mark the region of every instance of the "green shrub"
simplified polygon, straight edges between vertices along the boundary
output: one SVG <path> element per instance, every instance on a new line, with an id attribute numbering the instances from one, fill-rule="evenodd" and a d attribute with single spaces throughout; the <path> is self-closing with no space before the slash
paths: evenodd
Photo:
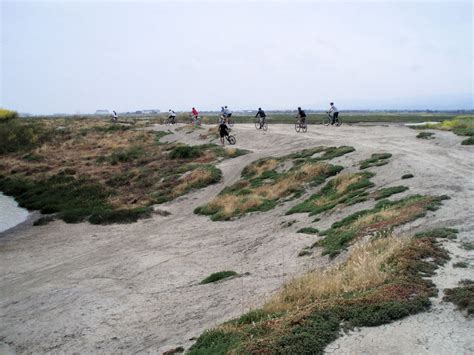
<path id="1" fill-rule="evenodd" d="M 315 228 L 311 227 L 305 227 L 298 230 L 297 229 L 297 233 L 314 234 L 320 233 L 319 232 L 319 230 Z"/>
<path id="2" fill-rule="evenodd" d="M 242 340 L 241 336 L 237 333 L 233 332 L 226 332 L 219 330 L 210 330 L 212 331 L 207 331 L 199 337 L 197 341 L 189 350 L 188 355 L 206 355 L 213 354 L 217 355 L 220 354 L 224 355 L 229 353 L 232 349 L 238 347 Z"/>

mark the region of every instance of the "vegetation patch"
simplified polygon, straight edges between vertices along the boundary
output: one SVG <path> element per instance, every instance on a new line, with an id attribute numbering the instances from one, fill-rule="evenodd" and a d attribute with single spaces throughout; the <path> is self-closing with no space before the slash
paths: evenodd
<path id="1" fill-rule="evenodd" d="M 375 153 L 371 155 L 371 158 L 365 160 L 360 163 L 360 168 L 361 170 L 366 169 L 370 167 L 376 166 L 380 166 L 388 164 L 388 159 L 393 155 L 389 153 Z"/>
<path id="2" fill-rule="evenodd" d="M 372 194 L 372 197 L 376 200 L 387 198 L 395 194 L 401 193 L 408 190 L 409 188 L 405 186 L 395 186 L 393 187 L 385 188 L 377 190 Z"/>
<path id="3" fill-rule="evenodd" d="M 232 158 L 247 153 L 242 150 L 225 148 L 211 144 L 193 147 L 175 143 L 161 143 L 159 139 L 170 132 L 145 131 L 110 123 L 102 119 L 81 118 L 61 119 L 50 119 L 12 120 L 0 123 L 0 190 L 16 198 L 20 205 L 31 210 L 40 210 L 43 214 L 57 213 L 57 217 L 69 223 L 74 223 L 86 220 L 100 224 L 132 222 L 151 215 L 150 206 L 177 198 L 192 190 L 204 187 L 221 180 L 221 173 L 214 164 L 223 159 Z M 1 139 L 3 133 L 14 138 Z"/>
<path id="4" fill-rule="evenodd" d="M 450 289 L 445 289 L 444 291 L 445 297 L 444 295 L 443 300 L 455 304 L 460 311 L 465 311 L 468 317 L 472 317 L 474 314 L 474 281 L 468 280 L 463 280 L 458 287 Z"/>
<path id="5" fill-rule="evenodd" d="M 434 238 L 427 237 L 405 240 L 390 235 L 386 237 L 374 239 L 353 249 L 346 262 L 323 271 L 314 271 L 291 281 L 261 309 L 254 310 L 243 316 L 202 334 L 190 350 L 190 354 L 227 353 L 318 354 L 323 353 L 326 346 L 340 336 L 342 328 L 350 328 L 385 324 L 428 309 L 430 305 L 429 298 L 437 294 L 432 282 L 424 278 L 428 269 L 432 274 L 439 265 L 443 265 L 448 258 L 448 254 Z M 219 352 L 213 352 L 218 345 Z"/>
<path id="6" fill-rule="evenodd" d="M 420 129 L 436 129 L 448 131 L 451 131 L 457 135 L 462 136 L 467 136 L 468 138 L 464 140 L 461 144 L 466 145 L 470 145 L 474 144 L 474 116 L 470 115 L 461 115 L 455 117 L 452 119 L 443 121 L 439 123 L 414 126 L 411 128 Z"/>
<path id="7" fill-rule="evenodd" d="M 340 174 L 336 177 L 328 182 L 318 193 L 314 194 L 306 200 L 300 204 L 295 206 L 286 213 L 288 214 L 299 213 L 303 213 L 307 212 L 311 215 L 315 215 L 327 210 L 329 210 L 339 205 L 350 205 L 367 200 L 369 195 L 366 190 L 374 185 L 370 180 L 375 174 L 368 172 L 361 173 L 354 173 Z"/>
<path id="8" fill-rule="evenodd" d="M 468 268 L 469 266 L 470 265 L 466 262 L 462 261 L 458 262 L 457 262 L 453 264 L 453 267 L 456 268 Z"/>
<path id="9" fill-rule="evenodd" d="M 249 164 L 242 171 L 242 178 L 234 184 L 223 189 L 218 196 L 205 205 L 196 208 L 195 213 L 211 216 L 211 220 L 228 220 L 234 217 L 239 217 L 247 213 L 255 211 L 267 211 L 273 208 L 283 199 L 290 199 L 301 195 L 304 191 L 306 186 L 315 186 L 324 182 L 327 177 L 335 175 L 342 170 L 342 166 L 334 166 L 322 161 L 354 151 L 352 147 L 318 147 L 308 149 L 279 158 L 263 158 Z"/>
<path id="10" fill-rule="evenodd" d="M 474 250 L 474 243 L 470 242 L 462 242 L 461 247 L 466 250 L 469 251 Z"/>
<path id="11" fill-rule="evenodd" d="M 239 274 L 234 271 L 222 271 L 211 274 L 200 282 L 200 284 L 205 284 L 212 283 L 233 277 L 238 275 Z"/>
<path id="12" fill-rule="evenodd" d="M 413 195 L 400 200 L 395 201 L 383 200 L 377 203 L 373 209 L 359 211 L 333 224 L 330 229 L 321 232 L 320 235 L 324 235 L 324 239 L 318 242 L 316 246 L 323 247 L 323 255 L 327 254 L 332 258 L 348 247 L 352 241 L 379 230 L 390 228 L 407 223 L 421 217 L 425 216 L 426 212 L 437 210 L 441 204 L 441 201 L 448 198 L 447 196 L 431 196 Z"/>
<path id="13" fill-rule="evenodd" d="M 319 232 L 319 230 L 315 228 L 311 227 L 305 227 L 298 230 L 297 229 L 297 233 L 314 234 L 318 234 Z"/>
<path id="14" fill-rule="evenodd" d="M 422 131 L 424 132 L 420 132 L 416 137 L 416 138 L 423 139 L 434 139 L 435 137 L 434 138 L 434 133 L 430 132 L 428 132 Z"/>
<path id="15" fill-rule="evenodd" d="M 410 173 L 406 174 L 405 174 L 400 178 L 403 179 L 409 179 L 414 177 L 414 175 Z"/>

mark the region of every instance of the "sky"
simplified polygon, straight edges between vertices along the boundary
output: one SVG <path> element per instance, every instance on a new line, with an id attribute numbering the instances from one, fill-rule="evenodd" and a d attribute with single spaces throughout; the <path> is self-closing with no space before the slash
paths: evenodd
<path id="1" fill-rule="evenodd" d="M 123 112 L 143 109 L 186 110 L 195 107 L 201 110 L 217 110 L 225 104 L 232 109 L 294 109 L 299 106 L 309 109 L 326 109 L 331 100 L 341 109 L 473 109 L 473 9 L 471 1 L 336 1 L 89 1 L 14 1 L 0 0 L 0 107 L 36 114 L 69 113 L 94 113 L 98 108 Z"/>

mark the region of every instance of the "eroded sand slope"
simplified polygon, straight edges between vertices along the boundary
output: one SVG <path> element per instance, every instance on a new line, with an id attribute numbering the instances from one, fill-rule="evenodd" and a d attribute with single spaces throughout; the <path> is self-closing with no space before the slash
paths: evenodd
<path id="1" fill-rule="evenodd" d="M 410 190 L 394 198 L 416 193 L 451 196 L 439 210 L 398 229 L 401 233 L 439 226 L 460 228 L 459 240 L 472 241 L 474 228 L 472 203 L 474 199 L 473 148 L 460 145 L 461 138 L 449 132 L 437 132 L 434 140 L 415 139 L 416 131 L 397 125 L 324 127 L 311 125 L 307 134 L 297 134 L 291 125 L 271 125 L 267 133 L 256 131 L 253 125 L 240 125 L 233 128 L 238 140 L 236 147 L 252 150 L 251 154 L 222 162 L 219 167 L 223 172 L 223 182 L 192 193 L 159 207 L 172 213 L 168 217 L 158 216 L 127 225 L 97 226 L 85 223 L 69 225 L 59 221 L 40 227 L 25 226 L 0 236 L 0 352 L 122 352 L 126 353 L 145 352 L 158 353 L 178 346 L 189 347 L 195 338 L 205 330 L 260 305 L 287 280 L 310 269 L 327 265 L 330 260 L 315 253 L 312 257 L 297 257 L 299 250 L 315 241 L 313 237 L 295 231 L 309 224 L 310 218 L 302 214 L 285 216 L 286 211 L 311 193 L 266 213 L 256 213 L 231 222 L 211 222 L 207 217 L 194 215 L 193 210 L 217 194 L 223 187 L 236 181 L 245 165 L 260 157 L 284 155 L 302 149 L 319 145 L 352 145 L 357 151 L 331 161 L 352 170 L 358 170 L 358 162 L 376 152 L 391 152 L 393 157 L 388 165 L 369 169 L 377 174 L 373 179 L 377 186 L 409 185 Z M 387 326 L 371 329 L 342 338 L 327 349 L 335 353 L 378 353 L 435 352 L 430 328 L 438 339 L 444 337 L 452 342 L 446 349 L 458 353 L 474 351 L 468 337 L 474 330 L 472 321 L 466 321 L 447 304 L 437 304 L 432 312 L 415 316 Z M 450 266 L 439 271 L 439 287 L 453 287 L 460 278 L 472 277 L 472 255 L 463 255 L 471 261 L 471 268 L 464 271 L 467 275 L 450 274 Z M 316 227 L 323 229 L 335 221 L 357 210 L 370 207 L 373 203 L 365 202 L 323 217 Z M 212 273 L 224 270 L 233 270 L 246 275 L 216 284 L 200 285 L 202 279 Z M 165 138 L 195 144 L 204 143 L 198 138 L 199 132 L 187 133 L 181 130 Z M 427 323 L 423 336 L 404 337 L 407 327 L 422 329 L 418 322 Z M 446 319 L 447 327 L 433 328 L 428 323 L 440 318 Z M 464 328 L 465 335 L 447 337 L 450 329 L 457 332 Z M 377 345 L 364 346 L 363 342 L 372 341 L 374 337 L 382 339 Z M 415 179 L 399 180 L 406 173 L 414 173 Z M 287 228 L 280 223 L 297 219 L 296 223 Z M 383 339 L 388 336 L 395 341 L 389 347 Z"/>

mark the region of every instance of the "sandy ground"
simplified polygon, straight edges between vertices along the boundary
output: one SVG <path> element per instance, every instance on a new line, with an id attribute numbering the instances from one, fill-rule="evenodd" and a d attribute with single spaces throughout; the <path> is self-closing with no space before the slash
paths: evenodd
<path id="1" fill-rule="evenodd" d="M 236 147 L 253 150 L 250 154 L 220 163 L 224 178 L 222 182 L 158 207 L 172 212 L 169 217 L 158 216 L 127 225 L 96 226 L 85 223 L 69 225 L 59 221 L 40 227 L 32 227 L 31 222 L 0 235 L 0 353 L 29 352 L 39 353 L 50 352 L 159 353 L 178 346 L 189 347 L 203 331 L 260 305 L 287 280 L 308 270 L 328 265 L 329 260 L 315 253 L 312 257 L 297 257 L 299 250 L 313 242 L 315 237 L 296 233 L 297 229 L 307 225 L 310 219 L 304 214 L 285 216 L 287 210 L 310 194 L 265 213 L 256 213 L 232 222 L 211 222 L 207 217 L 194 215 L 192 210 L 217 194 L 222 188 L 238 179 L 243 166 L 260 157 L 282 155 L 298 150 L 319 145 L 352 145 L 357 151 L 332 161 L 356 171 L 358 162 L 376 152 L 390 152 L 394 156 L 388 165 L 370 169 L 378 174 L 373 180 L 378 186 L 408 185 L 410 190 L 398 196 L 419 193 L 451 196 L 440 210 L 400 228 L 398 232 L 413 232 L 432 227 L 445 226 L 460 228 L 460 240 L 472 242 L 474 228 L 472 203 L 474 199 L 473 147 L 459 145 L 462 139 L 449 132 L 437 132 L 434 140 L 415 139 L 417 131 L 398 125 L 365 125 L 333 127 L 310 126 L 307 134 L 297 134 L 291 125 L 270 125 L 268 133 L 256 131 L 253 125 L 239 125 L 233 129 L 238 141 Z M 432 311 L 383 327 L 363 329 L 340 338 L 326 350 L 333 353 L 472 353 L 473 322 L 467 320 L 451 306 L 441 302 L 441 292 Z M 440 289 L 453 286 L 462 278 L 473 278 L 472 255 L 459 248 L 459 240 L 447 244 L 457 262 L 460 257 L 471 262 L 469 269 L 452 269 L 452 262 L 434 278 Z M 373 206 L 370 201 L 325 215 L 316 227 L 323 228 L 354 211 Z M 199 285 L 200 281 L 211 273 L 224 270 L 234 270 L 244 276 L 215 284 Z M 202 143 L 197 134 L 180 131 L 163 139 Z M 399 180 L 404 173 L 414 173 L 415 179 Z M 294 220 L 293 226 L 285 227 L 280 223 Z M 156 130 L 167 130 L 165 126 L 157 126 Z"/>

